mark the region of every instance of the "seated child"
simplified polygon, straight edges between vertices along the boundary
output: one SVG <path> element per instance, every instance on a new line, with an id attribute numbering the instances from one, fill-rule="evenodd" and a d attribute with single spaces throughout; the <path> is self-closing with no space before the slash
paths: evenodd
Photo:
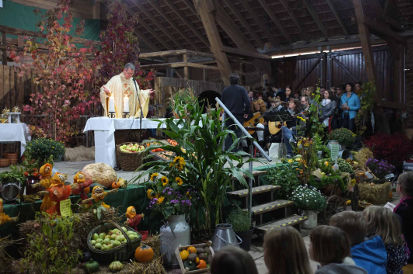
<path id="1" fill-rule="evenodd" d="M 344 211 L 333 215 L 330 219 L 329 224 L 343 230 L 347 235 L 350 241 L 351 249 L 351 256 L 357 266 L 364 268 L 369 273 L 386 273 L 387 253 L 383 242 L 380 236 L 375 236 L 365 240 L 366 234 L 366 224 L 361 215 L 362 214 L 352 211 Z"/>
<path id="2" fill-rule="evenodd" d="M 312 273 L 306 248 L 303 240 L 299 232 L 293 227 L 288 226 L 266 232 L 264 239 L 264 260 L 270 274 L 296 273 L 305 274 L 310 274 Z"/>
<path id="3" fill-rule="evenodd" d="M 309 253 L 311 258 L 321 264 L 321 266 L 314 274 L 331 274 L 335 273 L 344 274 L 367 274 L 367 271 L 358 266 L 344 263 L 343 262 L 346 257 L 350 255 L 350 242 L 345 232 L 340 229 L 339 227 L 322 225 L 317 227 L 311 232 L 310 237 L 311 241 Z"/>
<path id="4" fill-rule="evenodd" d="M 363 210 L 363 217 L 367 224 L 367 236 L 377 235 L 381 237 L 385 245 L 388 259 L 386 269 L 388 274 L 402 274 L 402 267 L 407 264 L 408 255 L 406 251 L 406 245 L 401 232 L 401 227 L 399 219 L 397 215 L 393 213 L 390 209 L 379 206 L 370 206 Z"/>
<path id="5" fill-rule="evenodd" d="M 210 270 L 211 274 L 226 274 L 230 273 L 245 274 L 259 274 L 254 261 L 250 254 L 244 250 L 240 248 L 232 246 L 226 246 L 216 252 L 212 260 Z"/>
<path id="6" fill-rule="evenodd" d="M 398 181 L 397 190 L 401 195 L 399 204 L 395 207 L 394 211 L 400 218 L 402 231 L 405 240 L 410 251 L 410 255 L 408 260 L 408 264 L 413 264 L 413 258 L 412 254 L 413 250 L 413 172 L 404 172 L 399 176 Z"/>

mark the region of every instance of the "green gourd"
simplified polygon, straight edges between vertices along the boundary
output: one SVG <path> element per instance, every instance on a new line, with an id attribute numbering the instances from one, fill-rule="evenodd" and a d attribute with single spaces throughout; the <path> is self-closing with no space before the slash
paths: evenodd
<path id="1" fill-rule="evenodd" d="M 85 268 L 88 273 L 90 273 L 97 272 L 99 269 L 99 263 L 95 261 L 91 260 L 89 262 L 85 263 Z"/>
<path id="2" fill-rule="evenodd" d="M 120 261 L 114 261 L 109 265 L 109 268 L 112 272 L 116 272 L 122 270 L 124 266 Z"/>

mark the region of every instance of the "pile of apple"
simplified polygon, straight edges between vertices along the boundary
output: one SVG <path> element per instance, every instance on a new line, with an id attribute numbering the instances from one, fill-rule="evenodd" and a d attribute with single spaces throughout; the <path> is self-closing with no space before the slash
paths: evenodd
<path id="1" fill-rule="evenodd" d="M 141 152 L 146 148 L 142 145 L 137 144 L 139 143 L 132 143 L 130 144 L 124 144 L 120 146 L 120 151 L 126 153 L 136 153 Z"/>
<path id="2" fill-rule="evenodd" d="M 125 237 L 119 229 L 115 228 L 115 229 L 110 230 L 106 233 L 104 232 L 97 234 L 99 233 L 94 233 L 91 240 L 90 241 L 93 247 L 100 250 L 105 251 L 115 248 L 127 242 L 126 238 Z M 124 230 L 131 241 L 134 241 L 140 238 L 140 234 L 137 232 L 130 230 L 128 230 L 124 227 L 122 227 L 122 230 Z"/>

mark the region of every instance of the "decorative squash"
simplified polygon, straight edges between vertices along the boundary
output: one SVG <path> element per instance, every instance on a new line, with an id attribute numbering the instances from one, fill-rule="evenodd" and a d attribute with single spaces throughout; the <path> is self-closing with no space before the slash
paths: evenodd
<path id="1" fill-rule="evenodd" d="M 118 182 L 114 181 L 116 182 L 113 182 L 111 186 L 112 186 L 113 189 L 120 188 L 120 184 L 119 186 Z"/>
<path id="2" fill-rule="evenodd" d="M 197 266 L 198 269 L 203 269 L 207 268 L 207 265 L 205 260 L 200 260 L 198 265 Z"/>
<path id="3" fill-rule="evenodd" d="M 188 258 L 189 254 L 190 253 L 186 250 L 182 250 L 180 253 L 180 256 L 182 260 L 186 260 Z"/>
<path id="4" fill-rule="evenodd" d="M 187 249 L 187 250 L 189 253 L 193 253 L 196 254 L 197 253 L 197 249 L 193 246 L 189 246 Z"/>
<path id="5" fill-rule="evenodd" d="M 124 265 L 119 261 L 114 261 L 109 265 L 109 269 L 113 272 L 117 272 L 123 269 Z"/>
<path id="6" fill-rule="evenodd" d="M 136 249 L 135 252 L 135 259 L 139 262 L 143 263 L 148 262 L 152 260 L 154 256 L 154 252 L 152 248 L 150 246 L 144 245 L 142 245 Z"/>

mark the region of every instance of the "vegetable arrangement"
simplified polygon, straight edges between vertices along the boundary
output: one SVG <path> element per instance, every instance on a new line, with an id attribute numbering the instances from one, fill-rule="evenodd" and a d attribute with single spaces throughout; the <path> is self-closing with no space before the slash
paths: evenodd
<path id="1" fill-rule="evenodd" d="M 94 248 L 104 251 L 108 251 L 109 250 L 117 247 L 127 242 L 126 238 L 125 237 L 119 229 L 116 228 L 111 230 L 110 229 L 108 233 L 101 232 L 103 233 L 94 233 L 92 237 L 91 243 Z M 140 236 L 137 232 L 129 230 L 128 230 L 124 227 L 122 227 L 122 231 L 123 229 L 127 234 L 131 241 L 133 241 L 137 240 Z"/>

